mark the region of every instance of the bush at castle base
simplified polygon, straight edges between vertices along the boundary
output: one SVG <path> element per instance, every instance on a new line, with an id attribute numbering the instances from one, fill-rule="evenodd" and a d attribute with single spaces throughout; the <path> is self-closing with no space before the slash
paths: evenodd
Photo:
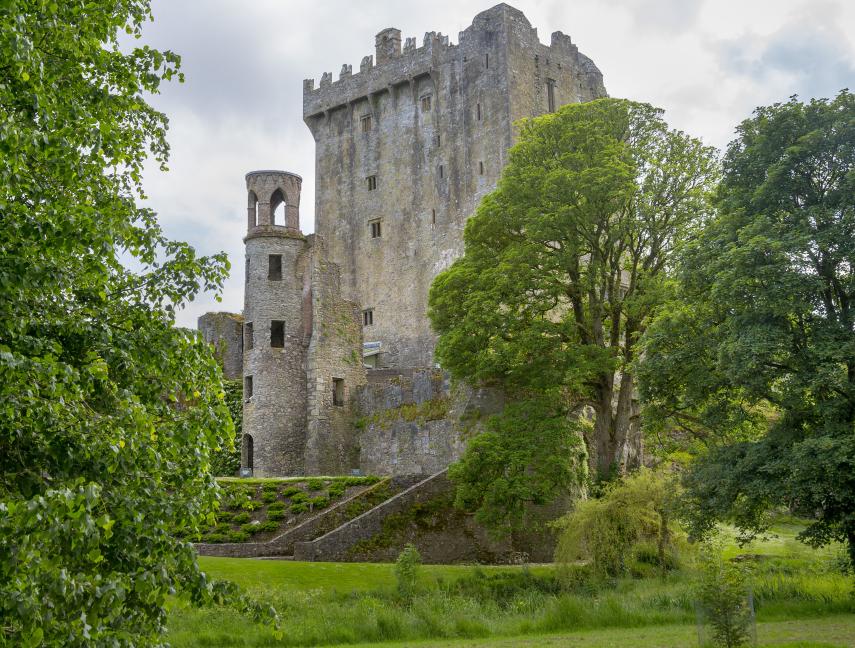
<path id="1" fill-rule="evenodd" d="M 143 162 L 149 151 L 161 164 L 166 157 L 165 119 L 141 98 L 176 73 L 178 57 L 147 48 L 119 51 L 116 36 L 120 29 L 136 35 L 149 15 L 148 0 L 69 2 L 10 0 L 0 11 L 0 338 L 0 646 L 163 645 L 165 596 L 178 591 L 200 604 L 229 596 L 225 586 L 213 586 L 199 569 L 191 545 L 173 538 L 171 529 L 199 526 L 213 508 L 216 490 L 208 468 L 212 449 L 228 442 L 231 431 L 218 368 L 208 348 L 192 333 L 173 328 L 174 308 L 204 289 L 218 289 L 228 268 L 224 257 L 198 258 L 191 247 L 164 239 L 151 213 L 135 206 Z M 135 258 L 142 272 L 132 274 L 119 261 L 122 253 Z"/>

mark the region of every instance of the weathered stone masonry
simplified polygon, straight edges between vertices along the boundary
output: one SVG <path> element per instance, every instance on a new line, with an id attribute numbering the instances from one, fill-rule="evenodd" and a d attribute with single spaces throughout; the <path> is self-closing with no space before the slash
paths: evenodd
<path id="1" fill-rule="evenodd" d="M 316 142 L 315 236 L 302 236 L 298 224 L 301 179 L 285 171 L 260 171 L 247 174 L 248 201 L 243 356 L 245 390 L 243 464 L 257 475 L 328 474 L 353 471 L 393 474 L 436 472 L 458 458 L 465 445 L 466 428 L 459 416 L 485 395 L 452 391 L 442 377 L 434 381 L 434 337 L 426 313 L 428 291 L 433 278 L 463 253 L 463 228 L 482 197 L 495 187 L 517 133 L 516 121 L 551 111 L 562 105 L 606 96 L 600 71 L 562 32 L 553 32 L 549 46 L 540 43 L 536 31 L 521 12 L 503 3 L 479 14 L 453 45 L 442 33 L 426 32 L 421 46 L 392 27 L 377 33 L 374 56 L 364 56 L 357 74 L 345 63 L 336 82 L 325 72 L 317 88 L 311 78 L 303 83 L 303 117 Z M 213 326 L 199 321 L 208 340 L 218 342 Z M 436 419 L 437 399 L 449 401 L 442 417 Z M 273 216 L 284 202 L 284 222 L 276 223 Z M 488 410 L 497 404 L 487 397 Z"/>

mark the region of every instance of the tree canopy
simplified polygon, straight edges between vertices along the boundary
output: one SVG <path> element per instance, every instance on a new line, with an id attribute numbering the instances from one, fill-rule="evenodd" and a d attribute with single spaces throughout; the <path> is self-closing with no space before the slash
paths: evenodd
<path id="1" fill-rule="evenodd" d="M 224 255 L 200 258 L 189 245 L 165 239 L 151 212 L 138 206 L 142 166 L 149 155 L 163 166 L 167 157 L 166 117 L 147 104 L 146 96 L 157 92 L 161 82 L 179 75 L 176 54 L 120 44 L 119 33 L 137 37 L 150 14 L 148 0 L 79 1 L 9 0 L 0 10 L 0 399 L 0 645 L 162 645 L 167 594 L 184 593 L 197 603 L 222 598 L 226 589 L 212 586 L 198 567 L 193 546 L 174 537 L 177 529 L 193 530 L 215 509 L 216 487 L 209 469 L 212 449 L 232 444 L 232 424 L 224 401 L 221 374 L 209 349 L 195 333 L 174 327 L 174 310 L 202 290 L 218 290 L 229 266 Z M 141 270 L 130 272 L 121 259 L 132 259 Z"/>
<path id="2" fill-rule="evenodd" d="M 794 506 L 816 518 L 804 537 L 815 544 L 844 539 L 855 556 L 855 289 L 855 96 L 844 90 L 833 100 L 791 101 L 760 108 L 737 128 L 738 138 L 728 146 L 717 203 L 720 212 L 681 256 L 678 293 L 646 334 L 644 361 L 640 364 L 641 388 L 650 420 L 666 420 L 686 439 L 694 439 L 702 455 L 688 475 L 689 507 L 697 531 L 703 532 L 722 519 L 732 519 L 749 534 L 765 528 L 768 509 L 782 505 Z"/>
<path id="3" fill-rule="evenodd" d="M 469 383 L 499 386 L 514 403 L 551 401 L 551 418 L 564 417 L 566 433 L 535 438 L 523 431 L 532 424 L 515 409 L 516 434 L 530 444 L 556 442 L 544 452 L 553 452 L 576 471 L 577 452 L 568 451 L 567 433 L 579 434 L 578 418 L 586 407 L 594 411 L 594 424 L 584 435 L 594 474 L 605 477 L 641 464 L 641 442 L 633 369 L 637 342 L 661 296 L 673 249 L 708 215 L 707 196 L 718 170 L 714 151 L 681 132 L 668 129 L 658 108 L 617 98 L 563 106 L 558 112 L 523 122 L 518 142 L 512 149 L 496 191 L 486 196 L 465 228 L 465 254 L 434 280 L 429 299 L 429 314 L 439 338 L 436 354 L 442 366 Z M 475 479 L 467 493 L 489 493 L 493 470 L 459 470 Z M 463 463 L 478 464 L 472 454 L 498 451 L 502 446 L 485 437 L 470 445 Z M 530 463 L 519 474 L 535 486 L 558 483 L 558 479 L 540 480 L 539 465 L 530 451 Z M 521 441 L 503 446 L 515 455 L 508 465 L 519 464 Z M 464 496 L 473 508 L 483 501 Z"/>

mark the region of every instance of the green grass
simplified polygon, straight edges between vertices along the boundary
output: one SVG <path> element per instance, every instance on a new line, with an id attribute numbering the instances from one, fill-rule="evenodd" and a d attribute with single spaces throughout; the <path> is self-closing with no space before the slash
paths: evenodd
<path id="1" fill-rule="evenodd" d="M 201 558 L 200 563 L 210 576 L 234 581 L 255 597 L 272 604 L 280 611 L 286 636 L 277 642 L 269 629 L 257 626 L 230 611 L 219 609 L 197 610 L 175 600 L 169 616 L 170 643 L 177 648 L 208 646 L 297 646 L 366 645 L 379 642 L 406 642 L 388 645 L 511 646 L 572 645 L 582 642 L 587 646 L 693 646 L 695 616 L 691 574 L 687 571 L 673 573 L 666 578 L 623 579 L 607 584 L 582 581 L 568 592 L 557 589 L 553 566 L 515 567 L 423 566 L 420 578 L 420 592 L 410 604 L 397 597 L 392 564 L 302 563 L 287 561 Z M 727 549 L 752 566 L 760 645 L 823 646 L 855 645 L 855 598 L 852 593 L 853 578 L 837 572 L 836 547 L 816 552 L 794 540 L 802 525 L 787 522 L 774 528 L 774 535 L 741 549 Z"/>

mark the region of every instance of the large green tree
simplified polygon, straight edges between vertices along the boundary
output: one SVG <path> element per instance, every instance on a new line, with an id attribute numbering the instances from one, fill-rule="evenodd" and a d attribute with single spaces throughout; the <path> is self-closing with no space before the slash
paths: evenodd
<path id="1" fill-rule="evenodd" d="M 8 0 L 0 4 L 0 434 L 0 646 L 102 646 L 163 645 L 166 595 L 181 592 L 199 603 L 223 597 L 227 588 L 213 586 L 199 569 L 192 545 L 174 538 L 176 529 L 192 531 L 215 509 L 216 487 L 209 470 L 211 449 L 231 444 L 232 429 L 218 368 L 207 345 L 193 333 L 173 327 L 175 309 L 203 289 L 218 289 L 227 271 L 226 257 L 199 258 L 189 246 L 164 239 L 152 213 L 138 206 L 142 165 L 149 154 L 163 165 L 167 156 L 166 118 L 146 103 L 146 96 L 177 74 L 178 56 L 144 47 L 120 46 L 119 33 L 137 36 L 150 14 L 148 0 Z M 140 270 L 132 273 L 121 262 L 130 258 Z"/>
<path id="2" fill-rule="evenodd" d="M 832 100 L 791 101 L 760 108 L 737 128 L 738 137 L 728 148 L 718 200 L 720 213 L 681 257 L 678 298 L 660 315 L 646 336 L 644 361 L 640 367 L 642 389 L 651 419 L 665 420 L 686 440 L 694 440 L 703 453 L 688 475 L 689 508 L 697 530 L 702 532 L 722 519 L 731 519 L 750 534 L 765 527 L 765 513 L 774 506 L 791 505 L 816 517 L 804 538 L 819 545 L 833 539 L 847 541 L 855 558 L 855 96 L 845 90 Z"/>
<path id="3" fill-rule="evenodd" d="M 485 198 L 465 227 L 465 254 L 436 278 L 430 293 L 430 317 L 439 337 L 436 357 L 455 376 L 475 384 L 497 385 L 514 401 L 543 403 L 543 395 L 549 394 L 552 419 L 563 415 L 571 426 L 582 410 L 590 407 L 595 417 L 586 438 L 591 467 L 601 478 L 639 465 L 642 456 L 633 370 L 638 338 L 645 330 L 651 311 L 660 301 L 672 251 L 707 214 L 706 196 L 718 170 L 714 152 L 697 140 L 667 127 L 660 111 L 650 105 L 617 99 L 605 99 L 564 106 L 557 112 L 524 122 L 496 190 Z M 556 450 L 570 462 L 575 454 L 567 451 L 566 433 L 526 439 L 533 444 L 554 440 Z M 529 452 L 531 461 L 520 474 L 536 487 L 542 482 L 534 452 Z M 471 445 L 468 454 L 485 451 L 484 443 Z M 520 463 L 518 443 L 508 466 Z M 526 421 L 515 411 L 514 418 L 523 427 Z M 482 471 L 482 482 L 496 471 Z"/>

